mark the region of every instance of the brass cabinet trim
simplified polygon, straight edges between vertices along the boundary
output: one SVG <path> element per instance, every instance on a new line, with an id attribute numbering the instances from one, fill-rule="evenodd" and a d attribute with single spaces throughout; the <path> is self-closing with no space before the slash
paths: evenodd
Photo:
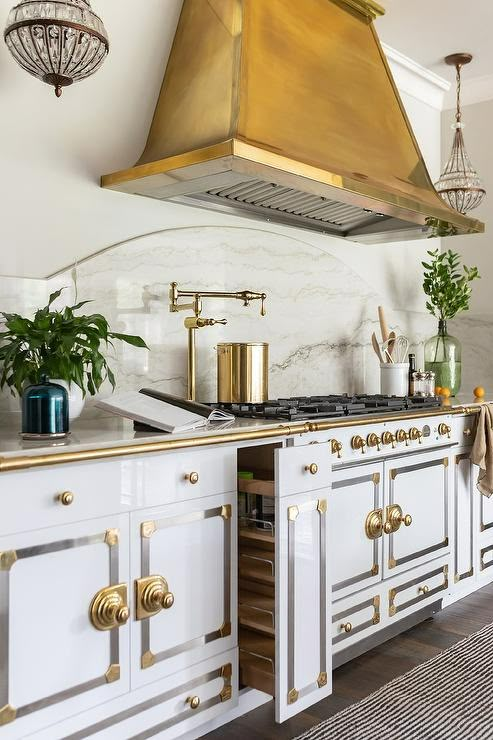
<path id="1" fill-rule="evenodd" d="M 111 683 L 116 681 L 120 679 L 120 664 L 111 664 L 105 674 L 106 682 Z"/>
<path id="2" fill-rule="evenodd" d="M 105 542 L 109 547 L 113 547 L 119 544 L 119 529 L 117 528 L 107 529 L 105 535 Z"/>
<path id="3" fill-rule="evenodd" d="M 89 680 L 83 683 L 74 685 L 54 694 L 39 699 L 15 709 L 15 716 L 12 715 L 9 699 L 8 667 L 9 659 L 8 631 L 0 631 L 0 638 L 7 642 L 2 648 L 2 652 L 5 657 L 1 667 L 7 677 L 6 681 L 0 682 L 0 701 L 6 701 L 3 707 L 4 717 L 12 717 L 9 722 L 28 715 L 45 708 L 103 686 L 108 682 L 106 673 Z M 10 579 L 14 577 L 11 568 L 14 562 L 51 553 L 55 553 L 96 544 L 106 544 L 106 531 L 92 535 L 88 535 L 76 538 L 59 540 L 21 548 L 15 551 L 7 551 L 10 568 L 0 570 L 0 593 L 5 596 L 7 608 L 4 614 L 8 621 L 9 615 L 9 607 L 8 598 Z M 119 576 L 119 550 L 116 546 L 107 548 L 109 568 L 109 581 L 112 586 L 117 585 Z M 118 630 L 112 630 L 107 632 L 109 640 L 110 665 L 115 665 L 119 663 L 119 641 Z M 17 558 L 13 559 L 11 553 L 15 553 Z"/>
<path id="4" fill-rule="evenodd" d="M 152 521 L 141 522 L 141 537 L 146 538 L 150 538 L 156 531 L 156 522 Z"/>
<path id="5" fill-rule="evenodd" d="M 457 574 L 457 572 L 454 576 L 454 583 L 458 583 L 461 581 L 473 576 L 474 574 L 474 570 L 473 566 L 470 570 L 462 574 Z"/>
<path id="6" fill-rule="evenodd" d="M 337 613 L 332 616 L 332 625 L 337 624 L 342 626 L 347 618 L 366 609 L 373 608 L 373 614 L 370 620 L 354 626 L 350 625 L 350 629 L 341 631 L 332 638 L 332 644 L 335 645 L 375 625 L 379 624 L 380 620 L 380 595 L 375 596 Z"/>
<path id="7" fill-rule="evenodd" d="M 153 576 L 149 572 L 151 546 L 152 542 L 148 534 L 149 529 L 146 525 L 152 524 L 152 534 L 175 526 L 218 517 L 222 518 L 224 537 L 224 551 L 223 555 L 224 573 L 224 584 L 223 623 L 215 630 L 168 649 L 157 652 L 151 651 L 149 621 L 145 616 L 153 616 L 159 612 L 144 614 L 144 610 L 138 607 L 143 603 L 137 598 L 136 616 L 141 622 L 141 669 L 147 669 L 160 662 L 230 635 L 232 630 L 231 619 L 231 562 L 232 516 L 233 510 L 231 504 L 225 504 L 220 506 L 204 510 L 194 510 L 187 513 L 166 517 L 150 522 L 141 523 L 141 577 L 136 580 L 136 594 L 141 595 L 150 578 L 164 578 L 160 576 Z"/>
<path id="8" fill-rule="evenodd" d="M 147 454 L 181 449 L 185 449 L 264 439 L 274 439 L 303 434 L 329 431 L 338 428 L 354 427 L 388 422 L 388 415 L 376 416 L 353 419 L 344 418 L 313 422 L 297 422 L 290 424 L 281 424 L 272 428 L 247 431 L 232 431 L 220 434 L 206 434 L 194 437 L 145 442 L 138 444 L 97 447 L 90 449 L 48 453 L 36 455 L 27 455 L 0 457 L 0 473 L 37 467 L 41 467 L 134 455 Z M 394 422 L 438 416 L 459 415 L 470 415 L 479 413 L 481 409 L 479 405 L 470 407 L 462 406 L 454 408 L 442 408 L 405 414 L 396 414 L 392 418 Z"/>
<path id="9" fill-rule="evenodd" d="M 327 499 L 319 499 L 317 503 L 317 509 L 320 514 L 324 514 L 327 513 L 328 508 L 328 504 Z"/>
<path id="10" fill-rule="evenodd" d="M 327 685 L 328 678 L 327 673 L 328 672 L 320 672 L 320 673 L 317 678 L 317 683 L 319 688 L 321 688 Z"/>
<path id="11" fill-rule="evenodd" d="M 227 701 L 232 698 L 232 686 L 230 685 L 226 685 L 222 690 L 219 695 L 222 703 L 223 702 Z"/>
<path id="12" fill-rule="evenodd" d="M 293 688 L 288 691 L 288 695 L 287 700 L 288 698 L 288 704 L 292 704 L 296 702 L 298 700 L 299 696 L 299 691 L 294 688 Z"/>
<path id="13" fill-rule="evenodd" d="M 288 520 L 291 521 L 295 521 L 299 515 L 299 510 L 298 506 L 294 505 L 289 507 L 288 506 L 287 512 Z"/>
<path id="14" fill-rule="evenodd" d="M 480 570 L 482 571 L 488 568 L 493 566 L 493 559 L 489 562 L 485 564 L 484 561 L 484 555 L 489 552 L 493 551 L 493 545 L 480 549 Z"/>
<path id="15" fill-rule="evenodd" d="M 377 485 L 380 483 L 381 477 L 380 473 L 378 472 L 377 472 L 372 475 L 372 480 L 375 485 Z"/>
<path id="16" fill-rule="evenodd" d="M 7 704 L 0 708 L 0 726 L 8 724 L 16 720 L 17 714 L 17 710 L 9 704 Z"/>
<path id="17" fill-rule="evenodd" d="M 369 23 L 373 21 L 380 16 L 385 14 L 385 9 L 373 0 L 332 0 L 338 5 L 344 7 L 351 12 L 356 14 L 361 17 Z"/>
<path id="18" fill-rule="evenodd" d="M 373 624 L 378 624 L 380 621 L 380 606 L 381 600 L 380 595 L 378 595 L 374 597 L 373 601 L 374 613 L 373 620 Z"/>
<path id="19" fill-rule="evenodd" d="M 0 571 L 9 571 L 13 566 L 17 560 L 17 551 L 13 550 L 6 551 L 0 552 Z"/>

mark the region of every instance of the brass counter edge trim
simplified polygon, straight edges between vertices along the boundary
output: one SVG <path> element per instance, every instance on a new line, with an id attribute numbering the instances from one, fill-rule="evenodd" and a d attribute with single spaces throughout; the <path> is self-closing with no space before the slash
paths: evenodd
<path id="1" fill-rule="evenodd" d="M 39 455 L 28 455 L 8 457 L 0 457 L 0 473 L 9 472 L 26 469 L 85 461 L 108 459 L 132 455 L 162 452 L 193 447 L 201 447 L 245 441 L 292 436 L 296 435 L 329 431 L 336 428 L 402 421 L 417 418 L 452 415 L 469 415 L 479 413 L 481 406 L 471 407 L 467 407 L 428 409 L 408 414 L 376 415 L 354 418 L 346 417 L 318 422 L 301 422 L 288 425 L 280 425 L 273 428 L 248 431 L 233 431 L 229 433 L 207 435 L 182 439 L 172 439 L 155 442 L 144 442 L 140 444 L 122 444 L 112 447 L 95 448 L 68 452 L 58 452 Z"/>

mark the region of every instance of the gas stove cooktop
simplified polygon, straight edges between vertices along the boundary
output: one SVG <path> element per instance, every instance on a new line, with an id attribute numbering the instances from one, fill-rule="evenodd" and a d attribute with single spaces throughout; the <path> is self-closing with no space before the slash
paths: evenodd
<path id="1" fill-rule="evenodd" d="M 314 396 L 283 398 L 256 404 L 244 403 L 219 403 L 211 404 L 212 407 L 226 410 L 238 417 L 287 420 L 292 421 L 310 420 L 324 418 L 346 417 L 377 413 L 389 413 L 408 410 L 419 410 L 440 407 L 442 401 L 435 397 L 403 397 L 376 395 L 357 395 L 353 396 L 343 395 Z"/>

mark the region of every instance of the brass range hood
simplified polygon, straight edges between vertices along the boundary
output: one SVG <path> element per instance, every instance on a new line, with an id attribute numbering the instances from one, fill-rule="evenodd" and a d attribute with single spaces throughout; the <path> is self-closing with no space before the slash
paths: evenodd
<path id="1" fill-rule="evenodd" d="M 484 225 L 449 208 L 436 193 L 406 115 L 372 22 L 383 10 L 372 0 L 185 0 L 145 150 L 136 166 L 101 178 L 104 188 L 307 228 L 356 241 L 387 242 L 438 233 L 482 233 Z"/>

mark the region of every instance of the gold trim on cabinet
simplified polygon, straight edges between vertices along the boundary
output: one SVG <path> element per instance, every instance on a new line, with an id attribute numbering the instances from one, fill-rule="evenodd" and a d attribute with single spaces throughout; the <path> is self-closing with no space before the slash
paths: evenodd
<path id="1" fill-rule="evenodd" d="M 97 592 L 93 599 L 89 608 L 89 614 L 92 625 L 98 630 L 103 631 L 111 630 L 123 626 L 129 620 L 129 610 L 127 600 L 127 585 L 123 583 L 103 588 Z"/>
<path id="2" fill-rule="evenodd" d="M 473 576 L 474 574 L 474 567 L 470 567 L 472 568 L 468 571 L 462 574 L 457 574 L 457 572 L 454 576 L 454 583 L 456 583 L 460 582 L 460 581 Z"/>
<path id="3" fill-rule="evenodd" d="M 356 14 L 361 17 L 369 23 L 371 22 L 380 16 L 385 14 L 385 9 L 373 0 L 332 0 L 336 4 L 345 8 L 351 12 Z"/>
<path id="4" fill-rule="evenodd" d="M 376 562 L 372 567 L 370 572 L 372 576 L 375 576 L 379 574 L 379 566 Z"/>
<path id="5" fill-rule="evenodd" d="M 113 547 L 119 544 L 119 528 L 113 528 L 106 530 L 105 535 L 105 542 L 109 547 Z"/>
<path id="6" fill-rule="evenodd" d="M 328 681 L 327 672 L 323 671 L 322 673 L 321 671 L 317 679 L 317 683 L 319 688 L 321 688 L 327 685 L 327 679 Z"/>
<path id="7" fill-rule="evenodd" d="M 219 695 L 222 703 L 223 702 L 227 701 L 232 698 L 232 686 L 230 685 L 226 685 L 222 690 Z"/>
<path id="8" fill-rule="evenodd" d="M 220 516 L 225 520 L 227 520 L 231 519 L 232 515 L 232 508 L 231 504 L 226 504 L 221 507 L 221 512 Z"/>
<path id="9" fill-rule="evenodd" d="M 111 664 L 105 674 L 106 682 L 111 683 L 116 681 L 120 679 L 120 664 Z"/>
<path id="10" fill-rule="evenodd" d="M 296 521 L 299 515 L 299 510 L 298 506 L 294 505 L 289 507 L 288 506 L 287 512 L 289 521 Z"/>
<path id="11" fill-rule="evenodd" d="M 379 485 L 381 477 L 380 473 L 379 472 L 375 472 L 372 476 L 372 480 L 375 485 Z"/>
<path id="12" fill-rule="evenodd" d="M 0 571 L 9 571 L 13 566 L 17 560 L 17 552 L 14 550 L 10 550 L 6 551 L 0 552 Z"/>
<path id="13" fill-rule="evenodd" d="M 388 594 L 389 602 L 389 616 L 395 616 L 396 612 L 396 608 L 394 602 L 397 593 L 395 588 L 391 588 L 393 589 L 390 589 Z"/>
<path id="14" fill-rule="evenodd" d="M 388 561 L 388 568 L 391 569 L 395 568 L 397 566 L 397 562 L 395 558 L 391 557 Z"/>
<path id="15" fill-rule="evenodd" d="M 445 468 L 446 466 L 446 469 L 449 465 L 449 461 L 448 457 L 444 457 L 446 458 L 443 458 L 443 464 Z"/>
<path id="16" fill-rule="evenodd" d="M 326 499 L 319 499 L 317 503 L 317 510 L 320 514 L 324 514 L 327 512 L 328 504 Z"/>
<path id="17" fill-rule="evenodd" d="M 7 704 L 0 709 L 0 726 L 8 724 L 16 720 L 17 714 L 17 710 L 9 704 Z"/>
<path id="18" fill-rule="evenodd" d="M 372 620 L 372 621 L 374 625 L 379 624 L 380 620 L 380 604 L 381 602 L 380 595 L 378 595 L 373 598 L 373 602 L 374 614 Z"/>
<path id="19" fill-rule="evenodd" d="M 228 664 L 224 664 L 221 668 L 221 676 L 224 678 L 230 679 L 232 676 L 232 664 L 230 663 L 226 663 Z"/>
<path id="20" fill-rule="evenodd" d="M 389 475 L 391 480 L 395 480 L 399 472 L 399 470 L 397 469 L 392 469 L 389 471 Z"/>
<path id="21" fill-rule="evenodd" d="M 142 654 L 141 659 L 141 667 L 143 670 L 147 669 L 151 667 L 155 664 L 155 655 L 151 650 L 147 650 L 146 652 Z"/>
<path id="22" fill-rule="evenodd" d="M 193 448 L 264 439 L 280 438 L 310 433 L 330 431 L 334 429 L 363 426 L 370 422 L 370 417 L 351 419 L 345 418 L 322 421 L 283 424 L 270 428 L 257 429 L 249 431 L 232 431 L 220 434 L 206 434 L 196 437 L 169 439 L 125 445 L 121 445 L 34 455 L 27 455 L 0 457 L 0 473 L 32 468 L 79 462 L 123 457 L 131 455 L 148 454 L 173 450 Z M 461 406 L 452 409 L 447 407 L 405 414 L 397 414 L 391 418 L 394 422 L 438 416 L 457 415 L 470 415 L 479 413 L 481 409 L 479 404 L 473 407 Z M 371 416 L 371 424 L 388 423 L 388 416 Z"/>
<path id="23" fill-rule="evenodd" d="M 292 704 L 296 702 L 298 700 L 299 696 L 299 691 L 294 688 L 293 688 L 288 692 L 288 696 L 287 698 L 288 704 Z"/>
<path id="24" fill-rule="evenodd" d="M 152 521 L 141 522 L 141 537 L 146 538 L 150 538 L 156 531 L 156 522 Z"/>
<path id="25" fill-rule="evenodd" d="M 231 622 L 228 621 L 223 623 L 219 629 L 219 632 L 221 637 L 225 637 L 230 636 L 232 631 L 232 627 Z"/>

